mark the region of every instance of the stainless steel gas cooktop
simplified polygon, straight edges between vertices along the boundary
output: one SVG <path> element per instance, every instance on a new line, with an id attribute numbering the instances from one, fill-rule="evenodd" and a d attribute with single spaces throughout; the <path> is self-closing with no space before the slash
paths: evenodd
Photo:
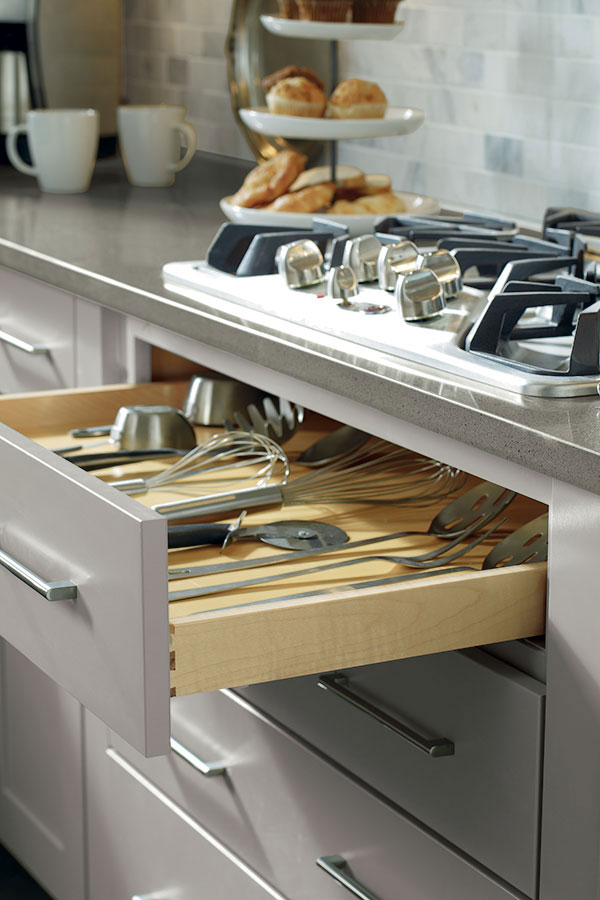
<path id="1" fill-rule="evenodd" d="M 600 377 L 600 285 L 597 281 L 596 227 L 600 235 L 600 217 L 574 210 L 548 210 L 542 237 L 519 234 L 513 222 L 474 214 L 426 219 L 400 216 L 382 220 L 373 235 L 349 236 L 344 228 L 314 219 L 312 230 L 259 229 L 229 224 L 219 230 L 205 261 L 174 262 L 163 267 L 166 286 L 175 291 L 192 289 L 263 313 L 277 321 L 294 324 L 509 392 L 542 397 L 568 397 L 597 393 Z"/>

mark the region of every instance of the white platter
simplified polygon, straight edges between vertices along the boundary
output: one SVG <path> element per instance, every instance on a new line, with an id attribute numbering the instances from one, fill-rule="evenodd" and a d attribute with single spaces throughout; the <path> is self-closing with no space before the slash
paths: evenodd
<path id="1" fill-rule="evenodd" d="M 261 226 L 278 226 L 294 228 L 311 228 L 313 218 L 334 221 L 348 226 L 352 234 L 359 233 L 372 230 L 375 222 L 387 217 L 380 215 L 329 215 L 325 213 L 310 214 L 306 213 L 276 212 L 264 209 L 256 209 L 237 206 L 231 203 L 231 197 L 225 197 L 220 202 L 221 210 L 229 220 L 237 224 L 241 224 Z M 394 193 L 401 199 L 405 207 L 405 214 L 414 215 L 434 215 L 440 212 L 440 206 L 436 200 L 427 196 L 409 192 L 395 191 Z"/>
<path id="2" fill-rule="evenodd" d="M 351 23 L 311 21 L 284 18 L 280 16 L 268 15 L 261 15 L 260 20 L 266 30 L 273 34 L 284 37 L 320 40 L 392 40 L 404 29 L 404 22 L 395 22 L 391 24 Z"/>
<path id="3" fill-rule="evenodd" d="M 385 117 L 377 119 L 340 119 L 318 118 L 272 114 L 264 107 L 239 109 L 239 114 L 243 122 L 250 130 L 266 135 L 292 139 L 334 140 L 358 138 L 371 138 L 381 136 L 392 136 L 409 134 L 415 131 L 422 125 L 425 115 L 422 109 L 406 107 L 391 107 L 387 109 Z"/>

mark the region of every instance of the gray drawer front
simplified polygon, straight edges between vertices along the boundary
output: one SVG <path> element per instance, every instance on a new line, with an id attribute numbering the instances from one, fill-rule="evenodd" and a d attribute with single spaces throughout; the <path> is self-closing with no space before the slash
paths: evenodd
<path id="1" fill-rule="evenodd" d="M 119 739 L 110 739 L 117 751 L 177 803 L 183 806 L 290 900 L 342 900 L 346 895 L 338 883 L 315 864 L 318 857 L 340 855 L 350 863 L 353 876 L 380 900 L 431 900 L 434 896 L 450 900 L 509 900 L 513 895 L 449 847 L 401 815 L 265 719 L 230 690 L 179 698 L 172 703 L 173 734 L 180 743 L 207 762 L 219 762 L 227 768 L 224 776 L 204 777 L 174 753 L 167 759 L 143 759 Z"/>
<path id="2" fill-rule="evenodd" d="M 544 685 L 477 650 L 418 658 L 346 670 L 349 690 L 425 736 L 453 741 L 455 755 L 433 758 L 349 703 L 318 687 L 318 677 L 310 676 L 243 688 L 239 693 L 384 794 L 530 897 L 535 895 L 539 836 L 540 771 L 543 730 Z"/>

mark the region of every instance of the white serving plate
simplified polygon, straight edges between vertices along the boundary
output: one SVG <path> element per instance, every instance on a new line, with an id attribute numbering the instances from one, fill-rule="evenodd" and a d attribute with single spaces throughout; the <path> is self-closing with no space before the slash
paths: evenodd
<path id="1" fill-rule="evenodd" d="M 331 220 L 348 226 L 352 233 L 359 233 L 372 230 L 377 221 L 387 217 L 382 215 L 332 215 L 325 213 L 317 213 L 313 214 L 305 213 L 275 212 L 270 210 L 247 208 L 231 204 L 231 197 L 225 197 L 220 202 L 221 209 L 227 218 L 234 223 L 261 226 L 278 226 L 294 228 L 311 228 L 313 218 L 318 218 L 324 220 Z M 410 192 L 394 191 L 406 207 L 406 214 L 415 215 L 434 215 L 440 212 L 440 205 L 434 198 Z"/>
<path id="2" fill-rule="evenodd" d="M 250 130 L 266 135 L 292 139 L 334 140 L 410 134 L 415 131 L 422 125 L 425 115 L 422 109 L 407 107 L 391 107 L 387 109 L 385 117 L 369 119 L 341 119 L 319 118 L 271 114 L 266 107 L 240 108 L 239 114 L 243 122 Z"/>
<path id="3" fill-rule="evenodd" d="M 327 22 L 290 19 L 272 15 L 261 15 L 260 20 L 266 30 L 273 34 L 284 37 L 320 40 L 392 40 L 404 29 L 404 22 L 395 22 L 391 24 Z"/>

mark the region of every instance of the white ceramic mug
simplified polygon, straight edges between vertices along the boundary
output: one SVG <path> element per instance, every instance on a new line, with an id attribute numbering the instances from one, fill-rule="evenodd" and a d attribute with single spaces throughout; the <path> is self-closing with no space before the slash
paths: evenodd
<path id="1" fill-rule="evenodd" d="M 78 193 L 88 190 L 97 156 L 99 136 L 99 112 L 93 109 L 36 109 L 28 112 L 25 123 L 12 126 L 7 134 L 6 151 L 12 165 L 23 173 L 37 177 L 40 189 L 45 192 L 64 193 Z M 33 165 L 25 163 L 17 151 L 17 139 L 19 134 L 26 134 Z"/>
<path id="2" fill-rule="evenodd" d="M 173 184 L 175 174 L 183 169 L 191 162 L 197 147 L 197 135 L 192 125 L 185 121 L 186 110 L 183 105 L 135 105 L 119 106 L 117 112 L 120 147 L 129 181 L 135 186 L 168 186 Z M 185 155 L 180 159 L 181 140 L 182 136 L 186 147 Z"/>

